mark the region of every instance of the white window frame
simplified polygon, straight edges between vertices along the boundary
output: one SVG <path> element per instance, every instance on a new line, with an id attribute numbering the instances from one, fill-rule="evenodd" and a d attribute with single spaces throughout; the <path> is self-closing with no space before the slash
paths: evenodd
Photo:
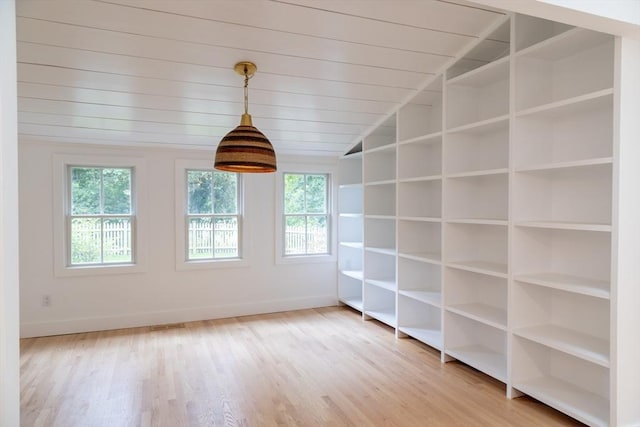
<path id="1" fill-rule="evenodd" d="M 140 157 L 122 156 L 70 155 L 54 155 L 53 162 L 53 193 L 54 246 L 54 274 L 59 277 L 115 274 L 137 273 L 146 271 L 146 198 L 146 173 L 144 159 Z M 131 193 L 132 241 L 132 262 L 113 264 L 108 263 L 79 265 L 72 265 L 70 261 L 71 229 L 70 231 L 71 185 L 69 171 L 71 167 L 122 168 L 128 168 L 132 169 L 131 184 Z"/>
<path id="2" fill-rule="evenodd" d="M 175 197 L 176 201 L 175 220 L 176 249 L 175 254 L 176 270 L 182 271 L 203 269 L 222 268 L 245 267 L 249 265 L 247 258 L 248 249 L 247 234 L 247 223 L 245 216 L 244 196 L 245 192 L 245 179 L 240 173 L 238 177 L 238 214 L 238 246 L 239 258 L 221 258 L 188 260 L 188 193 L 187 170 L 213 170 L 213 161 L 209 159 L 177 159 L 175 163 Z"/>
<path id="3" fill-rule="evenodd" d="M 278 172 L 276 172 L 276 213 L 275 236 L 275 264 L 315 263 L 336 262 L 336 243 L 335 204 L 335 178 L 337 170 L 335 163 L 299 164 L 293 164 L 282 163 L 278 165 Z M 322 174 L 328 176 L 327 191 L 328 240 L 328 253 L 322 254 L 312 254 L 284 255 L 284 238 L 285 227 L 284 198 L 284 175 L 288 173 L 291 174 Z"/>

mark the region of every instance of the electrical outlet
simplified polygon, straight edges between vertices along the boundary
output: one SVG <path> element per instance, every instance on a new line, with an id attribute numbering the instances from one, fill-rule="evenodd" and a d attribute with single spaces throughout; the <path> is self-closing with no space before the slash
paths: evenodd
<path id="1" fill-rule="evenodd" d="M 47 308 L 51 306 L 51 296 L 49 295 L 43 295 L 42 298 L 42 307 L 43 307 Z"/>

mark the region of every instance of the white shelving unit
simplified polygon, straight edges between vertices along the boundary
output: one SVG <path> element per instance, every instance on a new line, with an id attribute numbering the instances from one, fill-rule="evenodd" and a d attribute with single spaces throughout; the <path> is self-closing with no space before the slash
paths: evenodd
<path id="1" fill-rule="evenodd" d="M 363 196 L 364 198 L 362 179 L 362 154 L 357 152 L 340 158 L 338 173 L 338 210 L 339 214 L 338 223 L 338 298 L 340 302 L 360 311 L 363 309 Z"/>
<path id="2" fill-rule="evenodd" d="M 507 117 L 501 117 L 474 127 L 447 132 L 447 157 L 445 161 L 445 170 L 448 175 L 459 176 L 473 176 L 474 173 L 481 174 L 508 170 L 509 162 L 509 121 Z"/>
<path id="3" fill-rule="evenodd" d="M 610 387 L 611 381 L 611 313 L 613 170 L 614 39 L 610 36 L 577 28 L 546 24 L 547 38 L 519 45 L 515 58 L 515 109 L 513 151 L 513 221 L 515 226 L 513 239 L 512 328 L 513 337 L 512 386 L 514 390 L 528 394 L 590 425 L 609 425 L 611 417 Z"/>
<path id="4" fill-rule="evenodd" d="M 521 112 L 540 107 L 552 107 L 559 103 L 579 100 L 583 97 L 613 88 L 614 38 L 608 35 L 578 28 L 573 28 L 517 52 L 515 64 L 516 68 L 516 111 Z"/>
<path id="5" fill-rule="evenodd" d="M 424 262 L 433 263 L 440 263 L 442 258 L 441 251 L 441 226 L 440 222 L 425 222 L 413 220 L 404 220 L 402 219 L 398 221 L 398 228 L 399 256 Z"/>
<path id="6" fill-rule="evenodd" d="M 398 250 L 398 326 L 397 333 L 399 337 L 410 336 L 439 350 L 443 350 L 442 317 L 442 221 L 443 91 L 443 80 L 441 76 L 434 80 L 399 111 L 398 177 L 397 224 Z"/>
<path id="7" fill-rule="evenodd" d="M 398 139 L 401 144 L 408 142 L 420 142 L 438 137 L 442 129 L 443 106 L 442 93 L 442 76 L 439 76 L 401 108 L 398 115 Z M 437 167 L 440 161 L 431 160 L 425 155 L 424 160 Z M 430 167 L 425 165 L 425 169 L 429 171 Z"/>
<path id="8" fill-rule="evenodd" d="M 465 316 L 446 308 L 444 341 L 446 354 L 471 366 L 503 382 L 507 382 L 507 332 Z"/>
<path id="9" fill-rule="evenodd" d="M 506 118 L 509 112 L 509 56 L 448 80 L 446 84 L 447 109 L 445 122 L 447 130 L 465 131 L 484 126 Z"/>
<path id="10" fill-rule="evenodd" d="M 395 328 L 398 337 L 411 336 L 441 351 L 442 361 L 459 360 L 505 383 L 509 398 L 525 393 L 589 425 L 615 425 L 619 408 L 626 408 L 619 386 L 617 330 L 621 315 L 617 299 L 616 251 L 617 227 L 615 215 L 618 167 L 615 110 L 620 98 L 614 86 L 615 37 L 537 18 L 508 15 L 485 40 L 481 40 L 363 140 L 362 166 L 354 166 L 362 181 L 341 183 L 341 194 L 339 282 L 341 302 L 355 300 L 366 318 L 374 318 Z M 364 203 L 353 202 L 362 193 Z"/>
<path id="11" fill-rule="evenodd" d="M 448 267 L 504 278 L 507 278 L 507 252 L 508 230 L 506 226 L 499 225 L 451 223 L 446 225 L 445 234 L 447 239 L 445 260 Z"/>
<path id="12" fill-rule="evenodd" d="M 444 212 L 444 266 L 443 283 L 444 303 L 444 350 L 447 360 L 456 359 L 502 381 L 507 382 L 507 332 L 509 184 L 509 156 L 510 70 L 511 58 L 508 47 L 499 58 L 467 72 L 460 74 L 456 65 L 446 72 L 445 95 L 446 112 L 443 142 L 444 183 L 443 188 Z M 508 21 L 496 30 L 506 42 L 511 39 Z"/>
<path id="13" fill-rule="evenodd" d="M 513 342 L 513 361 L 518 363 L 517 368 L 513 370 L 511 382 L 516 389 L 562 411 L 584 423 L 596 426 L 609 425 L 609 369 L 573 356 L 527 339 L 516 336 Z"/>
<path id="14" fill-rule="evenodd" d="M 392 327 L 396 327 L 396 295 L 397 291 L 396 278 L 396 195 L 397 131 L 396 116 L 394 115 L 365 138 L 363 144 L 363 179 L 365 192 L 364 213 L 364 290 L 363 319 L 375 319 Z"/>

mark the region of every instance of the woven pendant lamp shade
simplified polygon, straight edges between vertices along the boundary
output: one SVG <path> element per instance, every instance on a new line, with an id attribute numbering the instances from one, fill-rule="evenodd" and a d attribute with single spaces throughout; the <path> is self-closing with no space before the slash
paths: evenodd
<path id="1" fill-rule="evenodd" d="M 267 173 L 276 171 L 276 156 L 272 145 L 263 133 L 253 126 L 250 114 L 243 114 L 241 124 L 224 136 L 219 145 L 216 153 L 214 167 L 220 170 L 232 172 L 249 173 Z"/>
<path id="2" fill-rule="evenodd" d="M 253 126 L 251 116 L 248 112 L 248 81 L 257 70 L 256 65 L 246 61 L 235 64 L 234 71 L 244 76 L 244 114 L 242 114 L 240 125 L 225 135 L 219 144 L 215 155 L 214 168 L 223 171 L 243 173 L 268 173 L 276 171 L 276 156 L 272 145 L 265 135 Z"/>

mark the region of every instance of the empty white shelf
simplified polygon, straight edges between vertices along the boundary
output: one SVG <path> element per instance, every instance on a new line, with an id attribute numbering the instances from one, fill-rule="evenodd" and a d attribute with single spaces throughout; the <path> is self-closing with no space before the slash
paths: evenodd
<path id="1" fill-rule="evenodd" d="M 395 312 L 391 311 L 392 310 L 387 311 L 381 310 L 365 310 L 365 315 L 369 316 L 386 324 L 395 328 L 396 324 L 396 317 Z"/>
<path id="2" fill-rule="evenodd" d="M 433 140 L 433 142 L 437 142 L 436 138 L 442 137 L 442 131 L 438 131 L 424 135 L 421 135 L 416 137 L 405 139 L 399 142 L 398 145 L 403 145 L 417 143 L 423 143 L 427 144 L 431 142 L 428 140 Z"/>
<path id="3" fill-rule="evenodd" d="M 419 182 L 430 181 L 434 181 L 442 179 L 442 174 L 438 174 L 436 175 L 420 176 L 408 178 L 405 178 L 399 179 L 400 184 L 401 183 Z"/>
<path id="4" fill-rule="evenodd" d="M 400 294 L 419 301 L 436 307 L 441 307 L 442 296 L 440 292 L 433 291 L 417 290 L 400 290 L 399 292 Z"/>
<path id="5" fill-rule="evenodd" d="M 609 401 L 598 395 L 580 388 L 574 385 L 552 377 L 537 377 L 539 378 L 516 382 L 513 386 L 520 391 L 533 397 L 538 400 L 564 412 L 580 421 L 590 425 L 599 426 L 605 426 L 609 425 Z"/>
<path id="6" fill-rule="evenodd" d="M 610 283 L 607 281 L 588 278 L 564 274 L 554 273 L 531 273 L 529 274 L 516 275 L 514 279 L 521 282 L 557 289 L 580 294 L 606 299 L 610 299 Z"/>
<path id="7" fill-rule="evenodd" d="M 536 228 L 557 229 L 566 230 L 589 231 L 609 232 L 613 229 L 610 224 L 584 223 L 564 221 L 520 221 L 515 223 L 518 226 Z"/>
<path id="8" fill-rule="evenodd" d="M 391 143 L 372 148 L 366 149 L 364 151 L 365 154 L 373 153 L 383 151 L 395 151 L 395 145 L 396 147 L 395 141 Z"/>
<path id="9" fill-rule="evenodd" d="M 574 52 L 607 41 L 607 34 L 590 31 L 580 28 L 573 28 L 519 51 L 516 55 L 516 57 L 524 56 L 548 60 L 557 60 L 565 58 L 569 52 Z"/>
<path id="10" fill-rule="evenodd" d="M 509 116 L 508 114 L 506 115 L 502 115 L 484 120 L 482 120 L 452 128 L 447 131 L 448 133 L 472 131 L 473 130 L 483 128 L 488 128 L 493 125 L 508 120 Z"/>
<path id="11" fill-rule="evenodd" d="M 456 261 L 447 263 L 447 266 L 450 267 L 473 272 L 490 275 L 503 278 L 507 278 L 507 265 L 502 263 L 472 260 L 466 261 Z"/>
<path id="12" fill-rule="evenodd" d="M 441 254 L 437 252 L 414 252 L 406 253 L 408 252 L 403 252 L 398 254 L 401 257 L 418 261 L 439 264 L 441 261 Z"/>
<path id="13" fill-rule="evenodd" d="M 449 223 L 466 224 L 489 225 L 504 225 L 504 226 L 508 225 L 508 221 L 505 219 L 480 218 L 479 218 L 456 218 L 452 219 L 447 219 L 446 222 Z"/>
<path id="14" fill-rule="evenodd" d="M 499 168 L 497 169 L 491 169 L 470 171 L 452 174 L 447 175 L 446 177 L 453 179 L 463 178 L 484 176 L 493 175 L 507 174 L 510 170 L 507 168 Z"/>
<path id="15" fill-rule="evenodd" d="M 359 218 L 363 216 L 363 214 L 361 213 L 340 213 L 339 215 L 340 217 L 351 218 Z"/>
<path id="16" fill-rule="evenodd" d="M 381 180 L 371 181 L 365 182 L 364 186 L 373 186 L 384 185 L 395 184 L 395 179 L 384 179 L 386 180 Z"/>
<path id="17" fill-rule="evenodd" d="M 396 252 L 395 248 L 394 248 L 372 247 L 368 246 L 364 249 L 370 252 L 373 252 L 388 255 L 394 255 L 397 253 Z"/>
<path id="18" fill-rule="evenodd" d="M 502 330 L 506 330 L 507 322 L 507 314 L 506 310 L 479 303 L 469 303 L 465 304 L 459 304 L 451 305 L 446 307 L 447 310 L 468 318 Z"/>
<path id="19" fill-rule="evenodd" d="M 455 358 L 501 381 L 506 383 L 506 377 L 507 365 L 505 355 L 478 345 L 469 346 L 447 349 L 446 353 Z"/>
<path id="20" fill-rule="evenodd" d="M 362 249 L 363 247 L 363 243 L 361 242 L 340 242 L 339 244 L 342 246 L 359 249 Z"/>
<path id="21" fill-rule="evenodd" d="M 344 298 L 340 298 L 340 301 L 346 305 L 347 305 L 359 311 L 363 311 L 363 304 L 362 297 L 342 297 Z"/>
<path id="22" fill-rule="evenodd" d="M 545 163 L 522 167 L 516 169 L 516 172 L 530 172 L 551 170 L 558 169 L 564 169 L 595 166 L 600 165 L 612 164 L 613 160 L 612 157 L 601 157 L 599 158 L 594 158 L 570 161 L 556 162 Z"/>
<path id="23" fill-rule="evenodd" d="M 605 367 L 609 368 L 609 342 L 605 340 L 572 330 L 555 325 L 547 324 L 517 329 L 514 333 L 522 337 L 538 343 L 599 365 Z"/>
<path id="24" fill-rule="evenodd" d="M 344 275 L 353 278 L 357 280 L 363 280 L 363 271 L 361 270 L 341 270 L 343 271 L 339 271 Z"/>
<path id="25" fill-rule="evenodd" d="M 483 87 L 509 78 L 509 55 L 489 63 L 482 66 L 450 79 L 447 83 L 447 85 L 460 85 L 474 87 Z"/>
<path id="26" fill-rule="evenodd" d="M 403 327 L 399 327 L 400 331 L 426 344 L 439 350 L 442 350 L 442 331 L 438 329 L 432 329 L 424 327 L 418 326 L 405 326 Z"/>
<path id="27" fill-rule="evenodd" d="M 340 184 L 339 187 L 340 189 L 353 188 L 358 188 L 362 187 L 363 184 L 359 182 L 357 183 Z"/>
<path id="28" fill-rule="evenodd" d="M 584 110 L 593 108 L 594 105 L 601 103 L 610 102 L 609 99 L 613 93 L 613 88 L 604 89 L 581 95 L 525 109 L 516 113 L 517 117 L 521 117 L 533 115 L 544 116 L 548 115 L 556 117 L 570 113 L 576 113 Z"/>
<path id="29" fill-rule="evenodd" d="M 381 215 L 371 214 L 367 214 L 366 213 L 365 218 L 370 219 L 382 219 L 395 220 L 395 215 Z"/>
<path id="30" fill-rule="evenodd" d="M 441 222 L 441 218 L 439 217 L 408 216 L 399 216 L 398 219 L 404 221 L 428 222 Z"/>
<path id="31" fill-rule="evenodd" d="M 395 281 L 391 280 L 365 279 L 365 283 L 384 289 L 394 292 L 395 292 L 396 288 L 396 284 Z"/>

